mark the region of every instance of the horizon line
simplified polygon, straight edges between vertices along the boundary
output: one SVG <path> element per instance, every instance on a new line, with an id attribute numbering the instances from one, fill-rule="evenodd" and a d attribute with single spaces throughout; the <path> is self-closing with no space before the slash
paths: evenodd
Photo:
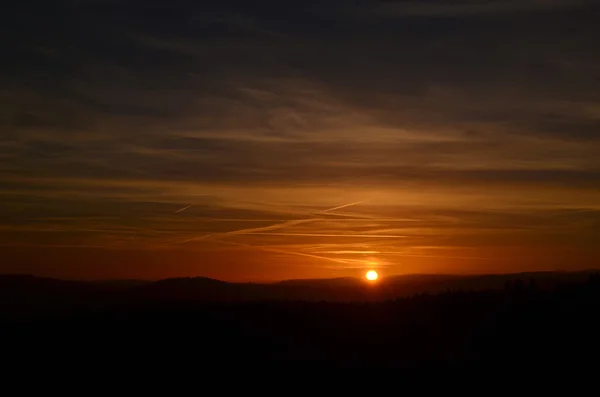
<path id="1" fill-rule="evenodd" d="M 193 276 L 176 276 L 153 279 L 129 278 L 118 278 L 84 279 L 55 277 L 38 275 L 31 273 L 0 273 L 0 278 L 5 277 L 27 277 L 50 280 L 87 283 L 106 282 L 141 282 L 152 283 L 166 280 L 187 279 L 206 279 L 231 284 L 270 284 L 293 281 L 311 281 L 332 280 L 349 279 L 362 280 L 362 277 L 347 276 L 337 277 L 296 278 L 267 281 L 263 280 L 247 281 L 229 281 L 221 279 L 199 275 Z M 589 268 L 580 270 L 563 270 L 565 269 L 512 272 L 484 273 L 414 273 L 380 275 L 379 281 L 392 277 L 395 278 L 414 276 L 437 276 L 460 277 L 495 276 L 552 273 L 600 273 L 600 268 Z"/>

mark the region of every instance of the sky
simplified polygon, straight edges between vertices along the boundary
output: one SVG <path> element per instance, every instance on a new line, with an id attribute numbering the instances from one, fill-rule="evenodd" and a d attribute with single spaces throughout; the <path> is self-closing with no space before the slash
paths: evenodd
<path id="1" fill-rule="evenodd" d="M 600 32 L 600 3 L 580 0 L 262 1 L 41 0 L 13 2 L 0 15 L 2 61 L 0 70 L 0 273 L 24 273 L 71 279 L 139 278 L 203 276 L 232 281 L 247 281 L 356 276 L 373 267 L 384 275 L 416 273 L 493 273 L 597 268 L 600 261 Z"/>

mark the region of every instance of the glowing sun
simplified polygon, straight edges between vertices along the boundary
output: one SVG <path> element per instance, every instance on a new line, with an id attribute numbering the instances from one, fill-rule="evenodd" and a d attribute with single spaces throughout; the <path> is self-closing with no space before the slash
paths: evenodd
<path id="1" fill-rule="evenodd" d="M 379 276 L 377 272 L 373 270 L 371 270 L 367 272 L 365 276 L 367 280 L 372 281 L 373 281 L 377 280 Z"/>

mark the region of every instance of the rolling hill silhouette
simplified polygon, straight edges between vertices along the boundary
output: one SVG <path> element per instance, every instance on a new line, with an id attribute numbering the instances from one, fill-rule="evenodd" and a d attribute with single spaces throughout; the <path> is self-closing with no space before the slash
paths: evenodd
<path id="1" fill-rule="evenodd" d="M 18 275 L 0 276 L 0 335 L 9 343 L 4 351 L 13 360 L 46 357 L 69 357 L 74 362 L 92 364 L 114 360 L 125 352 L 139 363 L 156 362 L 175 363 L 194 357 L 206 363 L 236 363 L 248 368 L 270 363 L 304 363 L 334 367 L 457 368 L 470 365 L 474 368 L 496 366 L 500 369 L 522 367 L 587 365 L 589 358 L 600 355 L 597 338 L 600 327 L 596 314 L 600 306 L 600 276 L 596 271 L 580 272 L 550 272 L 479 276 L 435 275 L 390 276 L 375 285 L 356 279 L 291 280 L 270 284 L 232 283 L 201 277 L 175 278 L 149 282 L 79 282 Z"/>
<path id="2" fill-rule="evenodd" d="M 66 305 L 80 305 L 92 302 L 105 302 L 126 300 L 141 301 L 225 301 L 288 300 L 315 301 L 379 301 L 425 293 L 434 294 L 449 291 L 472 291 L 504 288 L 508 283 L 535 284 L 537 288 L 551 288 L 559 283 L 570 282 L 584 282 L 595 270 L 576 272 L 544 272 L 486 275 L 457 275 L 421 274 L 390 276 L 381 279 L 375 285 L 356 278 L 311 279 L 289 280 L 273 283 L 234 283 L 203 277 L 190 277 L 172 278 L 155 281 L 127 280 L 87 281 L 71 281 L 25 275 L 0 275 L 0 298 L 4 309 L 14 306 L 22 308 L 47 307 Z"/>

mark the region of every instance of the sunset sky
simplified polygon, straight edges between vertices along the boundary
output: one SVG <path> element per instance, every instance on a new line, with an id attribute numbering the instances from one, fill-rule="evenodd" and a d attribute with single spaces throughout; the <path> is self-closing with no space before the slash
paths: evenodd
<path id="1" fill-rule="evenodd" d="M 383 1 L 257 1 L 41 0 L 10 5 L 0 15 L 3 61 L 0 66 L 0 273 L 24 273 L 72 279 L 136 278 L 149 279 L 178 276 L 204 276 L 233 281 L 356 276 L 373 267 L 382 275 L 412 273 L 487 273 L 598 268 L 600 257 L 600 2 L 575 0 Z"/>

